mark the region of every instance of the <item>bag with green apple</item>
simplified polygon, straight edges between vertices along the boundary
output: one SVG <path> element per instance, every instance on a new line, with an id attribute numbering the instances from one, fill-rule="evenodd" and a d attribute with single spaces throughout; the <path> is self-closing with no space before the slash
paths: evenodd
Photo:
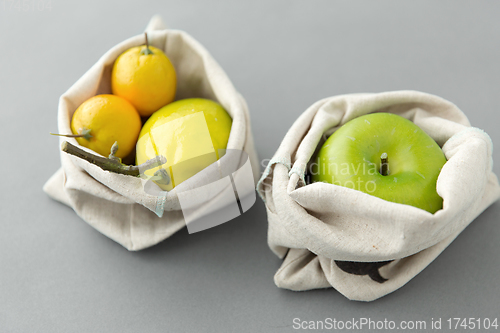
<path id="1" fill-rule="evenodd" d="M 294 123 L 266 168 L 257 186 L 258 193 L 265 202 L 268 216 L 268 243 L 273 252 L 284 260 L 274 279 L 278 287 L 294 290 L 304 290 L 333 287 L 351 300 L 371 301 L 390 293 L 404 285 L 437 257 L 473 219 L 500 197 L 500 189 L 497 177 L 492 171 L 492 141 L 485 132 L 471 126 L 466 116 L 453 104 L 439 97 L 415 91 L 396 91 L 376 94 L 350 94 L 323 99 L 312 105 Z"/>
<path id="2" fill-rule="evenodd" d="M 141 34 L 130 38 L 109 49 L 60 99 L 58 113 L 58 131 L 67 136 L 61 139 L 61 167 L 45 184 L 44 191 L 51 197 L 73 208 L 79 216 L 97 230 L 130 250 L 139 250 L 155 245 L 187 225 L 182 200 L 192 205 L 188 193 L 220 180 L 208 199 L 189 208 L 189 214 L 193 219 L 210 213 L 214 202 L 227 192 L 234 197 L 235 193 L 228 177 L 221 179 L 221 169 L 235 166 L 245 160 L 247 180 L 255 198 L 254 182 L 258 177 L 258 162 L 250 126 L 248 107 L 244 99 L 236 90 L 224 71 L 205 48 L 184 31 L 166 29 L 161 19 L 155 15 L 146 28 L 147 35 Z M 89 139 L 76 134 L 71 135 L 72 116 L 97 94 L 103 101 L 94 102 L 98 107 L 117 94 L 130 98 L 128 108 L 136 107 L 142 117 L 143 125 L 140 134 L 134 132 L 134 151 L 124 159 L 124 164 L 114 153 L 119 145 L 111 147 L 112 153 L 96 151 L 102 141 L 92 146 L 83 146 Z M 154 95 L 168 84 L 177 89 L 159 106 L 151 106 Z M 123 117 L 116 117 L 102 125 L 118 127 L 123 121 Z M 139 69 L 131 74 L 126 67 L 120 74 L 115 68 L 136 64 Z M 148 88 L 134 86 L 138 72 Z M 166 82 L 164 73 L 175 67 L 175 71 Z M 155 166 L 156 157 L 163 157 L 164 161 Z M 115 137 L 108 134 L 107 140 L 112 143 Z M 121 135 L 128 130 L 119 128 Z M 146 72 L 148 66 L 154 73 Z M 119 174 L 124 170 L 129 173 Z"/>

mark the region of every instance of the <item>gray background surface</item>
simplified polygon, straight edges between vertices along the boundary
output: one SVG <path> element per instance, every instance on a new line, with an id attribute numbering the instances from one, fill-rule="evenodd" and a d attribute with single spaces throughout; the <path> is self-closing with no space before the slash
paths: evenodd
<path id="1" fill-rule="evenodd" d="M 281 262 L 266 246 L 267 221 L 264 205 L 260 200 L 243 216 L 221 226 L 189 236 L 185 228 L 157 246 L 140 252 L 129 252 L 90 227 L 69 208 L 48 198 L 42 191 L 43 183 L 59 168 L 58 140 L 47 133 L 56 130 L 57 99 L 109 48 L 127 38 L 142 32 L 153 13 L 161 14 L 169 27 L 187 31 L 210 51 L 249 103 L 259 159 L 271 158 L 290 125 L 309 105 L 322 98 L 345 93 L 413 89 L 435 94 L 454 102 L 465 112 L 474 126 L 484 129 L 496 145 L 500 145 L 500 91 L 499 2 L 491 1 L 253 1 L 71 1 L 51 0 L 51 8 L 24 11 L 17 1 L 0 0 L 0 129 L 1 133 L 0 248 L 0 332 L 293 332 L 293 318 L 304 320 L 367 318 L 374 320 L 425 320 L 429 329 L 431 319 L 443 318 L 443 331 L 449 317 L 498 318 L 500 291 L 499 201 L 485 211 L 426 269 L 398 291 L 372 303 L 350 302 L 333 289 L 297 293 L 276 288 L 272 279 Z M 500 152 L 496 146 L 494 153 L 496 175 L 500 175 Z M 29 0 L 39 7 L 49 0 Z"/>

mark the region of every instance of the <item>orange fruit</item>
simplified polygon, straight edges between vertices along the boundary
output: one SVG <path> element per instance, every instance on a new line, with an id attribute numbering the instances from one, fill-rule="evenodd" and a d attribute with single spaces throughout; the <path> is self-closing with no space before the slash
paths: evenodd
<path id="1" fill-rule="evenodd" d="M 141 118 L 133 105 L 126 100 L 120 97 L 108 94 L 94 96 L 87 100 L 79 106 L 73 115 L 71 123 L 71 129 L 74 135 L 85 135 L 87 132 L 87 137 L 77 137 L 76 139 L 80 145 L 91 149 L 97 153 L 106 157 L 110 154 L 111 146 L 118 141 L 118 149 L 115 156 L 121 158 L 125 157 L 131 153 L 136 144 L 139 133 L 141 129 Z"/>
<path id="2" fill-rule="evenodd" d="M 160 49 L 150 46 L 143 45 L 131 48 L 120 55 L 116 60 L 113 66 L 111 76 L 111 86 L 113 94 L 125 98 L 136 108 L 140 115 L 144 117 L 149 116 L 154 112 L 174 100 L 176 89 L 176 74 L 175 69 L 168 57 Z"/>

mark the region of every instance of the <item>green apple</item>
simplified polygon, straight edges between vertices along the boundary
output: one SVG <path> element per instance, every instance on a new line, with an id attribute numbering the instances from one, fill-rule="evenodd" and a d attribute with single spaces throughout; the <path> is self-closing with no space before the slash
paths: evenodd
<path id="1" fill-rule="evenodd" d="M 388 201 L 414 206 L 432 213 L 442 209 L 443 201 L 436 191 L 436 183 L 440 172 L 446 161 L 446 157 L 437 143 L 426 133 L 412 122 L 398 115 L 387 113 L 373 113 L 353 119 L 342 126 L 329 137 L 319 151 L 317 156 L 317 160 L 311 167 L 312 178 L 313 182 L 325 182 L 350 188 L 364 192 Z"/>

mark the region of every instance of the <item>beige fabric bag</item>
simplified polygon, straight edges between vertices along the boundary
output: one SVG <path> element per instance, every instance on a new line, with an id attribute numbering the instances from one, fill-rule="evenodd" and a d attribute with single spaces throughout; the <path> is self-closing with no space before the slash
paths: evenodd
<path id="1" fill-rule="evenodd" d="M 44 191 L 54 199 L 71 206 L 81 218 L 102 233 L 130 250 L 140 250 L 159 243 L 186 225 L 177 194 L 205 185 L 216 179 L 205 169 L 162 196 L 153 195 L 144 190 L 147 180 L 136 177 L 126 176 L 105 171 L 94 165 L 61 151 L 61 167 L 45 184 Z M 233 120 L 230 136 L 227 148 L 236 151 L 245 151 L 250 162 L 256 180 L 258 176 L 258 161 L 253 142 L 248 109 L 245 100 L 235 89 L 225 73 L 202 45 L 185 32 L 176 30 L 167 30 L 159 17 L 154 16 L 146 29 L 150 44 L 163 50 L 171 60 L 177 72 L 177 90 L 176 99 L 195 97 L 203 97 L 218 101 L 228 112 Z M 110 93 L 110 72 L 115 59 L 128 48 L 144 44 L 144 34 L 126 40 L 112 48 L 66 92 L 61 96 L 58 111 L 58 133 L 71 133 L 70 126 L 72 115 L 78 106 L 87 99 L 97 94 Z M 61 142 L 65 140 L 78 146 L 76 139 L 62 138 Z M 199 206 L 199 213 L 211 205 Z"/>
<path id="2" fill-rule="evenodd" d="M 278 287 L 299 291 L 318 288 L 333 287 L 348 298 L 354 300 L 371 301 L 394 291 L 404 285 L 438 256 L 473 219 L 500 197 L 500 189 L 497 178 L 492 172 L 492 142 L 486 133 L 470 126 L 466 116 L 453 104 L 436 96 L 413 91 L 398 91 L 375 94 L 351 94 L 323 99 L 306 110 L 291 127 L 258 183 L 257 190 L 266 204 L 269 224 L 268 231 L 268 243 L 273 252 L 284 260 L 274 279 Z M 443 209 L 433 214 L 410 206 L 389 202 L 355 190 L 326 183 L 304 184 L 304 173 L 316 150 L 333 131 L 351 119 L 375 111 L 395 113 L 411 120 L 438 142 L 448 159 L 439 176 L 437 183 L 437 192 L 444 200 Z"/>

